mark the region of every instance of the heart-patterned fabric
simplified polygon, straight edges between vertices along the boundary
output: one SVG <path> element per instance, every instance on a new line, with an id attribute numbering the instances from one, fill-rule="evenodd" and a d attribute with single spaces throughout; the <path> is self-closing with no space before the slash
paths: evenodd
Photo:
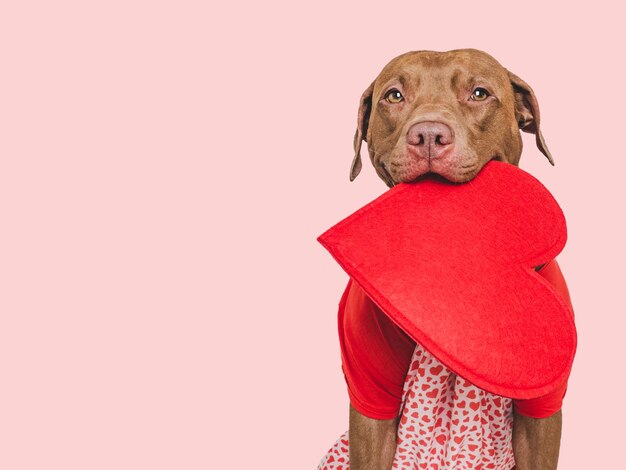
<path id="1" fill-rule="evenodd" d="M 465 470 L 510 470 L 516 466 L 511 442 L 513 421 L 511 399 L 489 393 L 455 375 L 417 343 L 405 381 L 396 449 L 392 469 Z M 318 465 L 317 470 L 349 470 L 349 432 L 345 432 L 333 445 Z"/>

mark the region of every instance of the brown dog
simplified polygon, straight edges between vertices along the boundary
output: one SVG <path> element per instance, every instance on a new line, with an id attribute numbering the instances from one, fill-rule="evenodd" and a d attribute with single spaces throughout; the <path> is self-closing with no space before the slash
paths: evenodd
<path id="1" fill-rule="evenodd" d="M 354 142 L 355 155 L 350 172 L 350 181 L 354 180 L 362 168 L 360 153 L 362 141 L 366 141 L 371 160 L 380 178 L 390 187 L 399 182 L 410 182 L 428 173 L 435 173 L 453 182 L 465 182 L 471 180 L 489 160 L 494 159 L 518 165 L 522 149 L 520 130 L 535 134 L 538 149 L 554 164 L 540 130 L 539 108 L 535 94 L 528 84 L 506 69 L 487 53 L 472 49 L 443 52 L 425 51 L 409 52 L 391 60 L 362 95 L 358 113 L 358 122 Z M 513 443 L 517 470 L 534 469 L 556 469 L 560 443 L 561 411 L 549 418 L 536 419 L 514 414 Z M 350 407 L 349 449 L 351 470 L 389 469 L 393 460 L 398 420 L 371 420 Z"/>

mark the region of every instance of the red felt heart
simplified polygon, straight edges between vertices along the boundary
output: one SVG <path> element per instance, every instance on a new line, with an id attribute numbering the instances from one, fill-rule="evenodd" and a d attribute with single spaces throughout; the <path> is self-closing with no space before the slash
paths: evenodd
<path id="1" fill-rule="evenodd" d="M 455 373 L 482 388 L 495 394 L 521 399 L 535 398 L 553 391 L 569 374 L 576 347 L 576 333 L 572 315 L 563 299 L 548 282 L 535 272 L 534 267 L 550 261 L 563 249 L 567 238 L 565 221 L 562 211 L 548 190 L 532 176 L 513 165 L 492 161 L 470 183 L 456 184 L 433 178 L 410 184 L 399 184 L 322 234 L 318 239 L 344 269 L 393 321 Z"/>

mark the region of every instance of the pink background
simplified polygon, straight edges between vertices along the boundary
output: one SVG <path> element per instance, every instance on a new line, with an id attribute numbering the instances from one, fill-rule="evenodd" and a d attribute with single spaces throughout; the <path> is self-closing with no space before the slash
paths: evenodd
<path id="1" fill-rule="evenodd" d="M 561 469 L 598 469 L 622 467 L 626 341 L 624 337 L 624 215 L 626 160 L 623 149 L 624 119 L 623 15 L 607 0 L 563 8 L 547 2 L 469 4 L 332 2 L 249 2 L 211 7 L 209 2 L 39 2 L 2 2 L 0 17 L 0 469 L 313 469 L 332 442 L 347 428 L 347 395 L 341 373 L 335 311 L 347 277 L 315 240 L 321 232 L 386 190 L 366 159 L 362 175 L 351 185 L 348 176 L 359 95 L 391 58 L 409 50 L 473 47 L 485 50 L 533 86 L 541 104 L 544 134 L 558 166 L 551 168 L 526 134 L 522 167 L 539 178 L 561 203 L 568 220 L 570 239 L 559 260 L 569 284 L 577 316 L 579 348 L 565 404 Z"/>

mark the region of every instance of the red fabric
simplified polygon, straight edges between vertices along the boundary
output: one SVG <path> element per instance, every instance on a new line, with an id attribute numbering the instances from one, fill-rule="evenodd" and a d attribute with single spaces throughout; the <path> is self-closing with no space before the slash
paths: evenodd
<path id="1" fill-rule="evenodd" d="M 562 211 L 548 190 L 532 176 L 513 165 L 492 161 L 469 183 L 455 184 L 435 178 L 425 179 L 418 183 L 397 185 L 317 238 L 374 303 L 413 339 L 454 372 L 482 389 L 495 394 L 520 399 L 536 398 L 553 391 L 568 378 L 576 347 L 576 332 L 572 316 L 566 303 L 553 287 L 531 268 L 552 260 L 562 249 L 566 240 L 566 226 Z"/>
<path id="2" fill-rule="evenodd" d="M 376 419 L 391 419 L 396 417 L 401 406 L 402 394 L 405 376 L 410 365 L 415 343 L 407 334 L 394 324 L 351 278 L 340 301 L 338 321 L 343 371 L 347 385 L 351 404 L 363 415 Z M 536 418 L 548 417 L 560 410 L 567 386 L 567 379 L 552 392 L 538 398 L 513 401 L 517 413 Z M 566 283 L 556 260 L 552 260 L 539 271 L 540 275 L 553 286 L 567 304 L 569 309 L 573 312 L 570 298 Z"/>

